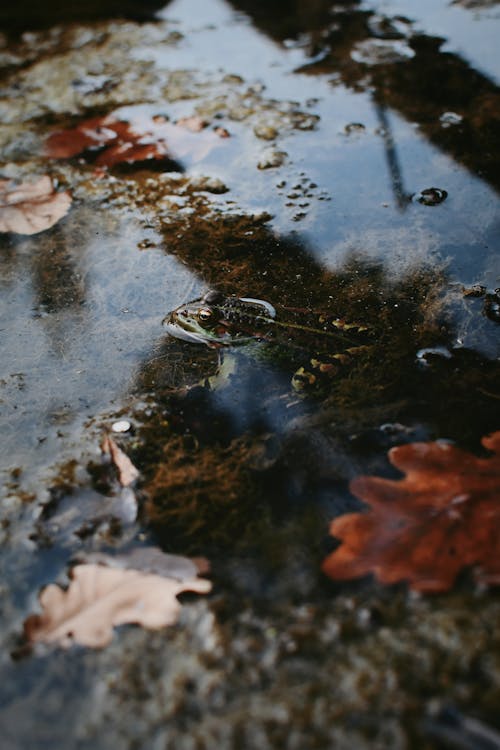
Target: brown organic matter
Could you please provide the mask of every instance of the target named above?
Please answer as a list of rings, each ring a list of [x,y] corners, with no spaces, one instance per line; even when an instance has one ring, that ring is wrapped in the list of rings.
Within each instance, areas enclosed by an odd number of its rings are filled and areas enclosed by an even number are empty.
[[[69,158],[80,155],[87,159],[93,156],[92,161],[96,166],[111,167],[121,164],[139,163],[150,160],[170,160],[175,168],[175,160],[188,156],[195,161],[203,158],[221,142],[221,136],[213,131],[204,131],[206,123],[197,117],[184,118],[174,124],[161,115],[150,117],[138,115],[128,121],[117,119],[112,113],[102,117],[87,119],[74,128],[54,132],[47,138],[45,149],[48,156],[54,158]]]
[[[480,581],[490,584],[500,584],[500,431],[482,439],[483,446],[494,454],[490,457],[478,457],[453,445],[438,442],[414,443],[394,448],[388,453],[391,463],[407,475],[402,480],[395,480],[373,477],[360,477],[351,482],[350,491],[370,506],[368,512],[343,515],[332,522],[329,532],[343,543],[323,563],[323,571],[334,580],[347,580],[373,573],[384,585],[407,581],[411,589],[422,592],[442,592],[451,589],[459,572],[467,566],[477,566],[476,575]]]
[[[58,222],[68,211],[72,201],[69,191],[56,192],[50,177],[46,175],[33,182],[16,184],[8,180],[0,180],[0,232],[10,232],[27,235],[32,235],[48,229]]]
[[[259,496],[258,483],[258,465],[264,453],[263,446],[244,437],[233,440],[227,447],[217,445],[189,447],[181,437],[175,437],[165,445],[164,456],[152,478],[144,487],[147,497],[145,505],[146,515],[154,526],[165,528],[185,538],[195,539],[198,544],[225,543],[238,537],[250,527],[255,517],[256,502]]]
[[[105,435],[101,448],[103,453],[109,455],[118,472],[118,478],[121,485],[126,487],[133,483],[139,476],[139,472],[132,462],[109,435]]]
[[[65,591],[57,585],[51,584],[41,592],[40,601],[43,611],[42,615],[32,615],[25,622],[24,629],[26,638],[31,642],[58,643],[65,647],[75,643],[95,648],[103,647],[112,640],[113,626],[129,623],[134,623],[150,629],[157,629],[176,623],[181,607],[176,595],[187,590],[206,594],[211,588],[210,582],[203,579],[193,578],[180,581],[173,578],[150,574],[135,570],[105,567],[100,565],[84,564],[73,568],[71,586]]]

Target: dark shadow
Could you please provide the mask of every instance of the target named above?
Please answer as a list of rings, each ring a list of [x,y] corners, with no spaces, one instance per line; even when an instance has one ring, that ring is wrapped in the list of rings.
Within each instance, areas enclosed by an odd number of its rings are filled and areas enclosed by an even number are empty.
[[[319,265],[310,249],[299,236],[277,237],[263,225],[257,227],[251,218],[240,217],[238,221],[198,221],[175,248],[175,253],[211,286],[229,295],[260,297],[277,307],[277,320],[284,321],[293,307],[293,320],[315,321],[319,330],[325,319],[339,318],[364,324],[369,328],[366,348],[317,388],[296,392],[291,381],[302,361],[306,371],[315,360],[327,361],[329,355],[344,354],[352,343],[350,335],[335,337],[328,345],[318,345],[319,337],[310,329],[299,346],[294,329],[286,330],[283,343],[261,341],[249,348],[234,349],[234,369],[214,382],[206,380],[217,372],[218,352],[203,345],[184,342],[165,336],[151,359],[144,364],[136,382],[137,393],[155,403],[155,412],[139,413],[140,437],[134,460],[144,469],[147,516],[164,544],[171,549],[173,538],[185,549],[217,551],[257,533],[252,525],[263,507],[281,520],[316,514],[316,521],[349,509],[345,488],[349,478],[361,473],[384,473],[387,451],[392,445],[446,436],[476,450],[482,436],[498,428],[496,407],[499,399],[499,364],[467,348],[454,348],[456,332],[438,298],[447,288],[447,277],[431,268],[415,270],[399,281],[389,280],[383,266],[354,257],[334,272]],[[497,330],[481,309],[482,300],[476,300],[477,331],[485,327],[489,336]],[[454,305],[468,305],[458,292]],[[339,495],[347,505],[338,508]]]
[[[0,28],[5,32],[17,34],[30,29],[47,28],[54,25],[75,22],[95,21],[110,18],[123,18],[141,22],[154,20],[155,13],[166,6],[170,0],[105,0],[101,2],[94,0],[73,0],[67,3],[60,0],[48,0],[42,3],[37,0],[20,0],[14,3],[3,3],[0,7]]]

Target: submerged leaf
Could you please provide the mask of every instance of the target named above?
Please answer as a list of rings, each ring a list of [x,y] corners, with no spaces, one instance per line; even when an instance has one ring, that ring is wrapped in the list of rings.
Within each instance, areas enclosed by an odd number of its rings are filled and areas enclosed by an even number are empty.
[[[104,454],[109,454],[113,463],[116,467],[118,471],[118,478],[120,483],[123,487],[127,487],[135,481],[139,477],[139,472],[127,455],[123,452],[109,435],[105,435],[101,448]]]
[[[44,175],[34,182],[16,185],[8,180],[0,180],[0,232],[11,232],[28,235],[32,235],[48,229],[58,222],[68,211],[72,201],[69,191],[55,192],[50,176]]]
[[[481,581],[492,584],[500,584],[500,431],[482,439],[482,444],[495,455],[487,458],[480,458],[449,444],[435,442],[410,444],[394,448],[388,453],[391,463],[407,475],[401,481],[374,477],[359,477],[351,483],[350,490],[371,507],[367,512],[344,515],[331,522],[330,533],[343,542],[323,563],[323,571],[334,580],[346,580],[373,573],[384,585],[406,580],[414,591],[435,592],[450,590],[460,570],[467,566],[479,566],[477,574]]]
[[[113,626],[130,623],[137,624],[149,629],[157,629],[176,623],[181,607],[177,595],[187,590],[202,594],[211,590],[210,581],[193,577],[182,581],[134,570],[106,567],[100,565],[84,564],[73,567],[71,584],[66,591],[54,584],[47,586],[39,596],[43,612],[41,615],[32,615],[25,621],[24,630],[26,638],[31,642],[58,643],[65,647],[75,643],[96,648],[104,647],[112,640]]]
[[[188,155],[193,160],[200,160],[219,144],[221,137],[228,137],[227,130],[223,136],[219,132],[205,130],[208,123],[196,116],[180,119],[175,125],[160,115],[152,117],[137,115],[129,121],[119,120],[111,114],[100,118],[92,118],[84,121],[74,128],[55,132],[46,140],[46,154],[53,158],[68,158],[81,154],[87,158],[95,151],[94,163],[99,166],[110,167],[125,163],[129,164],[143,162],[149,160],[164,160],[171,161],[174,168],[179,168],[175,161]]]

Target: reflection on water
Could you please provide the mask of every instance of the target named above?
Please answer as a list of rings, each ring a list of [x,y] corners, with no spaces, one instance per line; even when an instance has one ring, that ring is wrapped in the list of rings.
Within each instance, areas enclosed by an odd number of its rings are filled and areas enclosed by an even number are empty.
[[[156,637],[131,630],[121,632],[109,652],[9,663],[6,649],[1,703],[30,713],[20,732],[27,747],[42,725],[48,742],[85,737],[82,747],[115,747],[127,734],[126,746],[193,747],[205,716],[215,717],[213,747],[289,747],[304,747],[365,746],[383,728],[389,701],[397,739],[377,736],[380,747],[427,747],[422,715],[436,716],[448,701],[490,723],[498,722],[498,666],[480,667],[483,650],[492,649],[497,594],[474,590],[466,574],[451,596],[429,604],[366,581],[344,587],[324,581],[318,567],[333,543],[327,533],[330,518],[362,507],[348,491],[348,480],[361,474],[392,475],[386,451],[401,443],[445,439],[477,452],[483,435],[498,428],[499,372],[499,90],[488,63],[476,66],[458,42],[447,43],[427,1],[414,17],[404,2],[242,2],[177,0],[163,5],[120,3],[120,16],[158,19],[141,27],[104,22],[2,43],[2,172],[14,178],[49,171],[75,193],[72,211],[53,229],[30,238],[4,236],[0,239],[2,464],[7,498],[2,508],[6,643],[11,647],[39,586],[61,575],[73,553],[160,541],[166,549],[212,556],[217,592],[201,609],[186,607],[187,627]],[[135,112],[161,114],[173,120],[195,114],[229,130],[225,146],[185,160],[186,174],[171,176],[142,164],[100,171],[79,158],[47,162],[42,146],[49,133],[116,110],[126,119]],[[160,324],[167,313],[207,288],[238,297],[262,298],[281,311],[293,309],[293,323],[266,337],[224,354],[166,336]],[[120,502],[120,490],[98,447],[102,428],[120,415],[131,421],[132,429],[117,439],[140,469],[141,521],[104,526],[99,521]],[[369,346],[356,357],[346,327],[324,344],[321,329],[333,319],[369,328]],[[248,728],[232,701],[247,701],[249,693],[285,712],[272,726],[258,705]],[[79,658],[88,700],[67,689],[68,710],[59,716],[60,686]],[[17,33],[23,24],[52,24],[54,4],[20,20],[23,5],[0,13]],[[472,37],[496,18],[460,8]],[[95,18],[93,4],[72,5],[59,20]],[[37,684],[48,684],[55,697],[49,706],[33,706]],[[16,709],[10,719],[2,709],[14,750]],[[432,4],[445,18],[456,18],[445,1]],[[340,691],[332,693],[332,676],[345,667]],[[99,19],[117,13],[115,4],[97,8]],[[439,192],[446,200],[421,202],[414,197]],[[200,611],[202,634],[189,630]],[[323,381],[336,357],[341,367]],[[199,673],[214,690],[198,688]],[[475,616],[482,607],[487,628]]]
[[[139,252],[138,245],[146,233],[133,221],[121,221],[100,213],[96,224],[94,212],[77,210],[62,224],[44,234],[28,240],[20,240],[12,247],[11,262],[2,266],[2,372],[3,424],[2,471],[21,466],[29,490],[37,488],[32,472],[57,456],[62,460],[81,438],[81,424],[100,410],[108,408],[113,399],[126,391],[134,377],[134,370],[151,348],[157,336],[157,325],[167,299],[177,300],[179,294],[192,288],[191,275],[172,259],[166,262],[160,251]],[[164,287],[167,274],[171,286]]]

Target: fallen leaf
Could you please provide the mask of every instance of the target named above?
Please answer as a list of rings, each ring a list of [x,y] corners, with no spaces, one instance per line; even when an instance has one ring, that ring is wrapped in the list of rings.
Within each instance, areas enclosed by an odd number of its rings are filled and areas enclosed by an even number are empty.
[[[139,472],[127,455],[122,451],[111,437],[106,434],[103,440],[101,447],[102,453],[110,455],[111,459],[118,471],[118,478],[120,483],[123,487],[127,487],[135,481],[139,477]]]
[[[178,159],[188,156],[194,161],[202,159],[215,147],[220,144],[220,138],[230,135],[220,127],[215,131],[206,131],[207,122],[198,116],[182,118],[174,124],[161,115],[151,117],[138,114],[129,121],[120,120],[110,114],[103,117],[85,120],[74,128],[58,131],[51,134],[46,142],[46,153],[51,158],[70,158],[81,154],[85,158],[92,158],[93,163],[99,167],[109,167],[125,163],[129,164],[143,162],[149,160],[160,160],[171,161],[171,169],[179,169]]]
[[[123,624],[138,624],[149,629],[157,629],[176,623],[181,607],[176,595],[186,591],[205,593],[211,590],[211,583],[205,579],[193,578],[181,581],[133,570],[127,570],[91,564],[76,565],[72,571],[72,579],[67,591],[52,583],[41,592],[40,601],[43,611],[41,615],[32,615],[24,622],[24,633],[29,642],[60,643],[64,648],[74,643],[100,649],[111,641],[114,627]]]
[[[74,128],[57,131],[51,134],[47,140],[46,145],[47,154],[53,158],[69,158],[77,155],[89,149],[101,148],[114,141],[120,136],[120,128],[127,123],[120,123],[110,116],[87,119]]]
[[[476,577],[485,583],[500,584],[500,431],[482,439],[482,445],[493,453],[492,457],[480,458],[453,445],[437,442],[415,443],[393,448],[388,454],[390,462],[407,475],[403,479],[394,480],[377,477],[360,477],[351,482],[350,491],[370,506],[368,512],[343,515],[332,522],[329,532],[343,543],[323,562],[322,570],[334,580],[347,580],[373,573],[384,585],[406,580],[412,590],[423,592],[438,592],[450,590],[460,570],[468,566],[479,566]]]
[[[18,185],[8,180],[0,180],[0,232],[10,232],[28,235],[32,235],[48,229],[58,222],[68,211],[72,201],[69,191],[56,192],[53,186],[51,178],[46,175],[31,183],[22,183]]]

